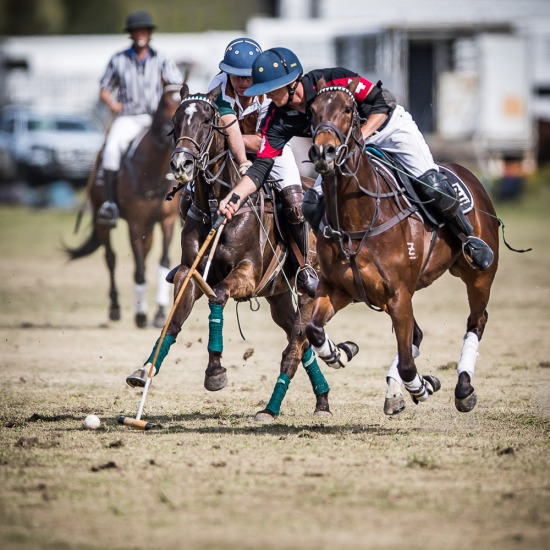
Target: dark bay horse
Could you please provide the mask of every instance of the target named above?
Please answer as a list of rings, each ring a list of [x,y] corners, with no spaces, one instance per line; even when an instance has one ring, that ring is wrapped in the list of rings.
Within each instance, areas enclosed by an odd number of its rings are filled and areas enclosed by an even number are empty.
[[[312,310],[312,299],[305,295],[298,296],[296,304],[288,281],[292,275],[285,261],[285,247],[275,228],[274,205],[270,197],[262,191],[240,209],[235,218],[218,232],[219,241],[212,246],[213,255],[210,261],[206,253],[197,266],[213,292],[209,297],[210,314],[209,318],[208,363],[205,373],[205,388],[211,391],[221,390],[227,383],[226,369],[221,364],[223,345],[223,310],[230,297],[239,302],[260,296],[266,298],[273,319],[286,333],[288,344],[282,354],[280,373],[271,398],[265,409],[256,413],[257,421],[271,421],[279,414],[281,403],[301,360],[310,378],[316,398],[315,415],[329,414],[328,385],[318,366],[314,355],[305,336],[305,325]],[[181,103],[173,118],[175,147],[173,151],[170,166],[173,174],[182,186],[192,182],[192,202],[181,233],[181,264],[174,277],[174,295],[178,296],[180,289],[212,228],[219,202],[230,193],[240,176],[228,149],[224,127],[220,125],[220,115],[215,102],[219,89],[206,94],[188,95],[187,90],[182,88]],[[156,354],[155,368],[157,372],[170,347],[175,341],[195,303],[203,294],[200,284],[192,277],[174,308],[164,339],[159,338],[144,368],[137,371],[126,379],[130,385],[143,386]],[[210,267],[207,275],[203,273],[208,263]],[[312,256],[312,266],[316,263]]]
[[[441,386],[436,377],[419,375],[414,362],[423,336],[413,314],[412,299],[414,292],[427,287],[447,271],[465,282],[470,311],[458,367],[458,380],[455,390],[455,405],[460,412],[473,410],[477,400],[472,382],[479,343],[488,318],[487,306],[498,263],[499,240],[498,235],[499,222],[489,196],[474,175],[460,165],[451,164],[441,167],[464,183],[471,194],[473,204],[468,216],[476,234],[490,246],[494,253],[494,263],[483,272],[472,268],[463,254],[460,241],[444,227],[430,224],[419,213],[419,204],[406,198],[403,187],[397,183],[390,170],[365,152],[356,103],[352,93],[357,83],[352,81],[348,87],[327,86],[320,80],[317,95],[311,107],[313,140],[310,157],[323,179],[326,212],[317,243],[317,250],[321,273],[312,315],[306,329],[307,337],[321,358],[328,357],[330,366],[343,366],[346,357],[340,358],[339,350],[326,336],[324,327],[337,312],[354,301],[363,302],[390,315],[397,342],[397,354],[387,375],[388,389],[384,408],[385,414],[397,414],[406,406],[401,388],[402,381],[416,403],[424,400]]]
[[[117,200],[121,218],[127,220],[135,267],[134,276],[135,320],[137,327],[147,327],[146,270],[146,259],[152,247],[154,225],[160,224],[162,231],[162,253],[159,264],[157,299],[158,307],[153,324],[157,327],[162,327],[166,318],[165,308],[170,304],[170,288],[165,278],[170,266],[169,249],[179,211],[177,201],[164,201],[173,182],[166,179],[172,148],[170,134],[171,128],[171,119],[179,103],[180,86],[168,85],[164,89],[149,129],[134,140],[123,159],[117,182]],[[105,250],[105,260],[109,271],[110,281],[109,295],[110,299],[109,318],[114,321],[120,320],[120,308],[115,278],[116,256],[111,243],[111,227],[98,223],[97,213],[105,198],[103,181],[96,177],[89,191],[89,197],[92,205],[93,221],[92,232],[87,241],[77,248],[65,248],[71,260],[87,256],[103,246]]]

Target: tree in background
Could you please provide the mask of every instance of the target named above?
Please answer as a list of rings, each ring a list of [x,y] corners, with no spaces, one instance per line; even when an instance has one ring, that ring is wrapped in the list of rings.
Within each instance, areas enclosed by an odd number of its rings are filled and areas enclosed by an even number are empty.
[[[127,14],[136,10],[148,10],[158,26],[157,32],[199,32],[209,30],[220,30],[245,29],[247,20],[254,15],[274,16],[277,6],[277,0],[0,0],[0,35],[11,36],[61,34],[114,34],[123,32],[124,21]]]

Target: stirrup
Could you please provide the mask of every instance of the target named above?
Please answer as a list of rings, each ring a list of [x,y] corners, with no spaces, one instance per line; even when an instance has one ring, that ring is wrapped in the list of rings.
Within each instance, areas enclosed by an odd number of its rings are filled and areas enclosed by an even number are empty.
[[[98,224],[114,227],[116,226],[119,215],[119,210],[117,204],[111,201],[105,201],[100,207],[97,214],[97,220]]]
[[[316,291],[318,283],[318,279],[317,274],[313,268],[307,263],[304,267],[299,269],[296,275],[296,280],[297,284],[310,298],[314,298]]]
[[[483,272],[492,265],[494,258],[494,254],[490,247],[481,239],[474,236],[468,236],[462,245],[462,251],[464,256],[473,268]]]

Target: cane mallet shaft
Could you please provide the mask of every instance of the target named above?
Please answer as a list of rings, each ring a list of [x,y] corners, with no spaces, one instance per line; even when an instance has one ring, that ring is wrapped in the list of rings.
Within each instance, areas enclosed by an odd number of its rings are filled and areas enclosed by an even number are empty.
[[[121,415],[117,419],[118,423],[124,425],[134,428],[144,430],[148,430],[154,427],[154,424],[140,419],[141,417],[147,395],[152,379],[154,367],[156,363],[161,346],[167,332],[169,325],[188,283],[196,269],[212,240],[220,228],[225,222],[225,217],[221,214],[213,225],[185,278],[181,287],[174,301],[174,303],[163,329],[151,363],[145,385],[136,416],[136,418],[129,418]],[[230,201],[235,203],[240,199],[234,193]]]

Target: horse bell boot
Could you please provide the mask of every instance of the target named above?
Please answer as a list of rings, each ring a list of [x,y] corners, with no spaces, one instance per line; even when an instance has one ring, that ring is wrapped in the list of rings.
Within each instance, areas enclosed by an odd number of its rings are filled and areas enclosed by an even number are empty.
[[[106,200],[100,207],[98,211],[98,224],[105,225],[112,227],[116,227],[119,214],[119,210],[116,201],[116,183],[118,175],[118,172],[110,170],[104,170],[104,174],[105,192]]]
[[[298,185],[291,185],[283,188],[280,193],[283,204],[283,212],[289,228],[292,238],[295,242],[302,257],[305,265],[301,266],[297,275],[297,284],[309,297],[314,298],[318,282],[315,272],[308,262],[308,227],[301,207],[303,196],[302,188]],[[300,258],[297,259],[300,264]]]
[[[475,236],[473,228],[462,210],[454,189],[444,174],[435,170],[430,170],[419,178],[423,182],[417,189],[418,195],[424,200],[429,201],[429,206],[434,212],[436,218],[441,219],[462,242],[464,255],[473,268],[483,271],[492,265],[494,257],[493,251],[483,240]]]

